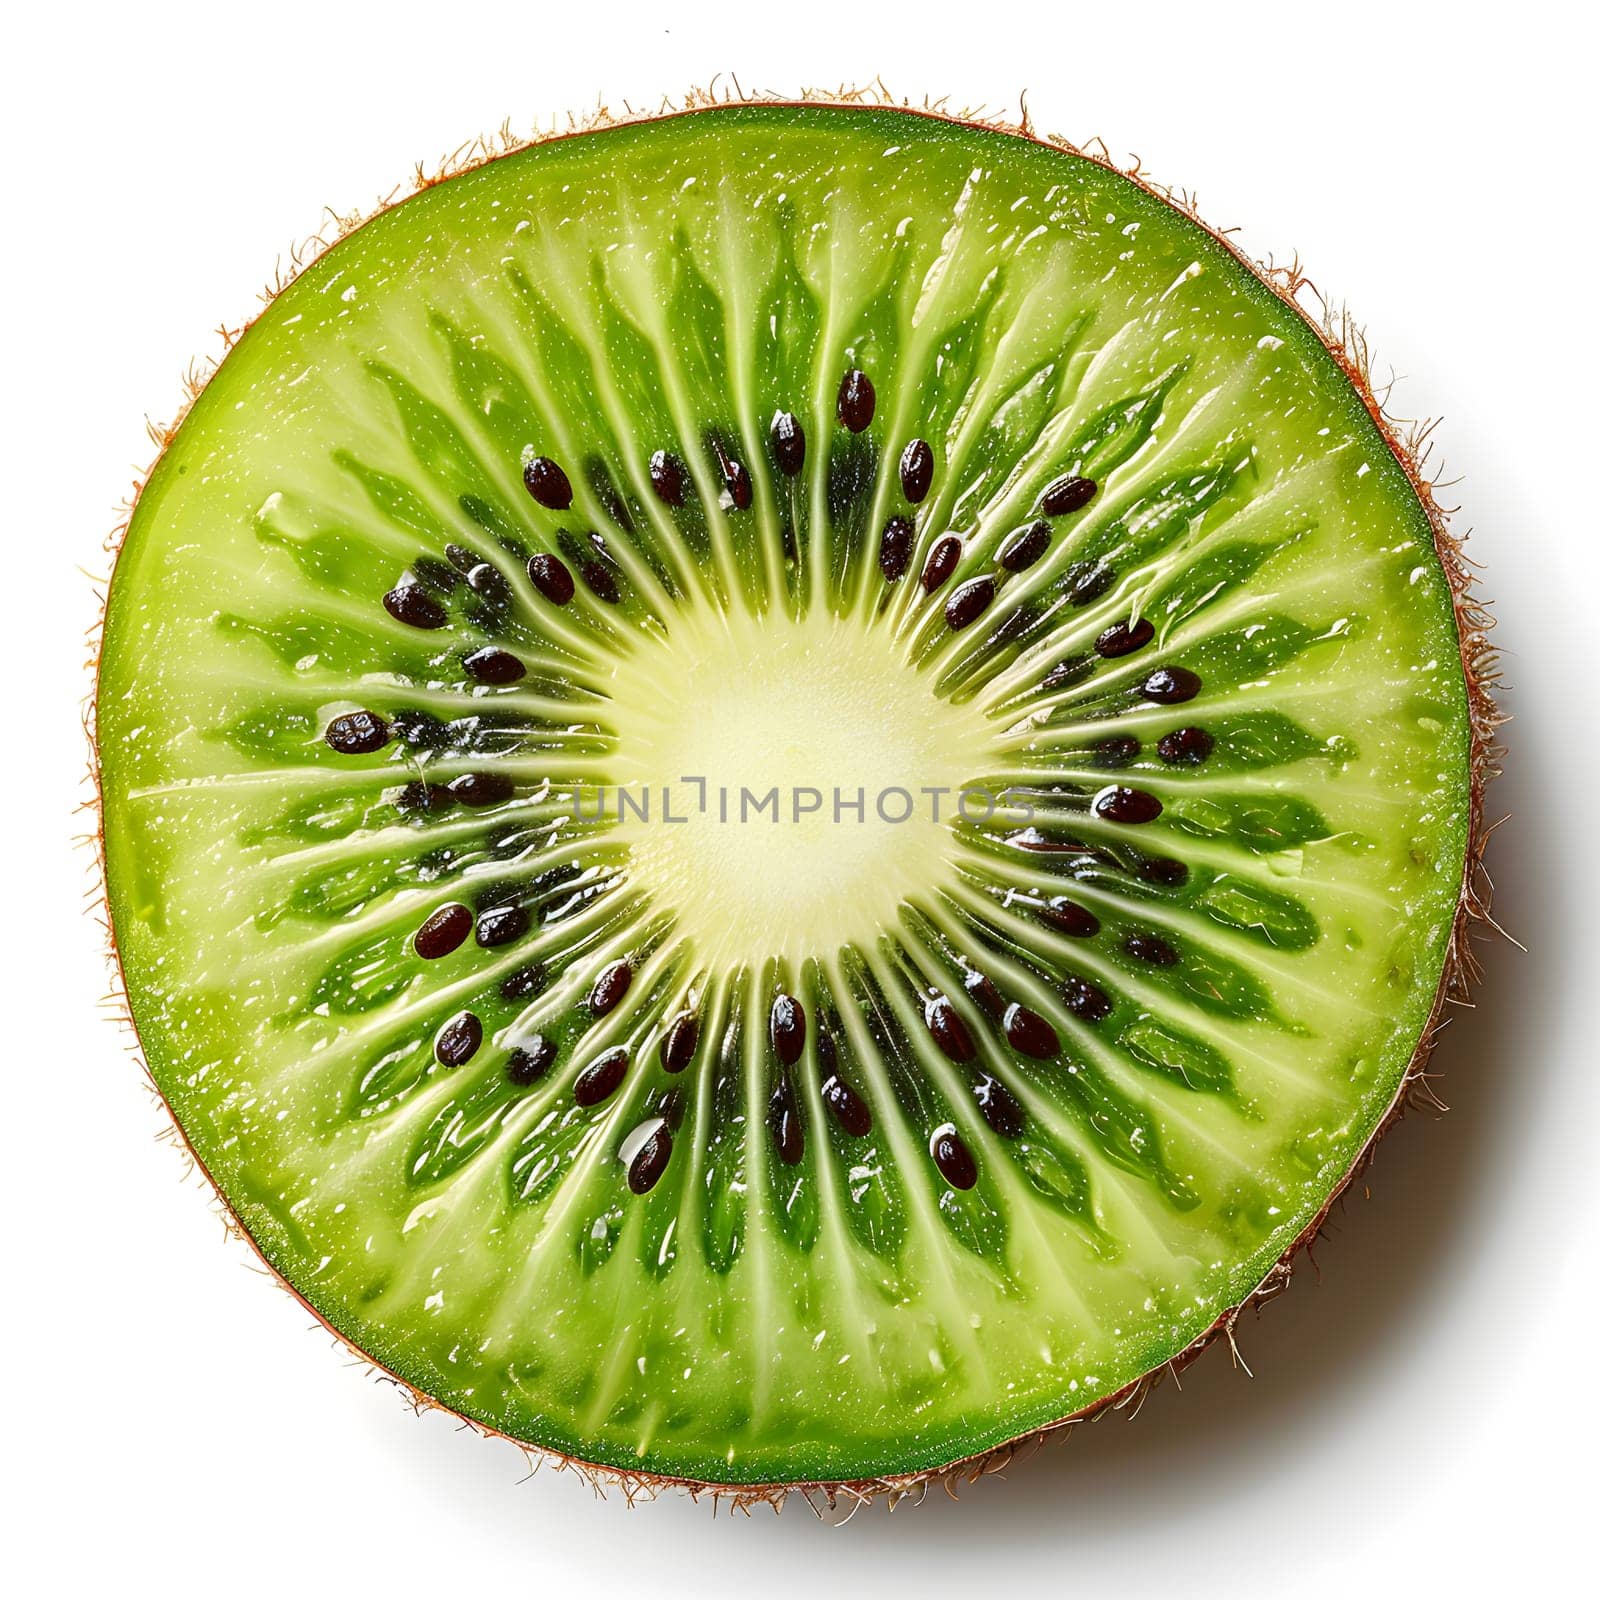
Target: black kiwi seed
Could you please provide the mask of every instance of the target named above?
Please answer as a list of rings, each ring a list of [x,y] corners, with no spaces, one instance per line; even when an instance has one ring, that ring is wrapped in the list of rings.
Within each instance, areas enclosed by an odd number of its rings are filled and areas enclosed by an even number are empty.
[[[440,813],[454,804],[453,798],[442,785],[430,784],[421,780],[413,780],[402,787],[394,800],[395,807],[405,816],[416,816]]]
[[[1140,618],[1114,623],[1105,629],[1096,640],[1095,648],[1098,654],[1105,658],[1118,658],[1137,651],[1153,639],[1155,630],[1148,618]]]
[[[392,617],[404,624],[421,629],[437,629],[445,625],[448,618],[444,608],[421,583],[401,583],[386,593],[383,598],[384,607]]]
[[[1026,1124],[1026,1114],[1023,1108],[1003,1083],[989,1073],[983,1073],[974,1086],[974,1092],[980,1111],[988,1125],[1004,1138],[1018,1138]]]
[[[1147,700],[1162,704],[1182,703],[1192,699],[1198,694],[1202,686],[1200,677],[1190,670],[1182,667],[1159,667],[1150,673],[1138,687],[1138,693]]]
[[[499,990],[501,997],[508,1000],[535,998],[543,993],[548,983],[548,974],[541,963],[535,962],[511,974],[502,981]]]
[[[774,419],[771,432],[774,453],[778,466],[785,476],[793,477],[801,471],[805,459],[806,439],[804,428],[797,417],[787,412],[780,412]]]
[[[503,609],[511,603],[512,591],[508,581],[500,570],[489,562],[481,562],[474,566],[467,576],[468,586],[492,609]]]
[[[698,1045],[699,1030],[698,1019],[693,1013],[685,1012],[676,1018],[663,1037],[661,1045],[661,1063],[665,1072],[672,1074],[681,1073],[690,1065]]]
[[[1071,513],[1081,509],[1093,499],[1098,490],[1098,485],[1094,480],[1074,475],[1068,475],[1057,479],[1044,489],[1040,502],[1042,510],[1049,516],[1057,516]]]
[[[769,1124],[780,1159],[787,1165],[797,1165],[804,1156],[804,1134],[797,1101],[788,1077],[783,1075],[773,1091],[769,1104]]]
[[[475,937],[479,946],[485,948],[499,947],[520,938],[531,926],[531,917],[526,908],[516,903],[491,908],[480,915],[476,925]]]
[[[924,1021],[936,1044],[949,1059],[958,1063],[967,1063],[974,1059],[976,1051],[970,1032],[947,996],[935,995],[925,1004]]]
[[[1099,919],[1086,908],[1062,896],[1056,896],[1047,901],[1039,913],[1041,920],[1053,928],[1071,937],[1080,938],[1092,938],[1100,929]]]
[[[1168,967],[1177,964],[1180,958],[1177,950],[1165,940],[1154,934],[1134,933],[1127,936],[1123,941],[1123,949],[1129,956],[1153,965]]]
[[[917,437],[906,446],[899,463],[899,475],[904,497],[912,505],[920,504],[926,497],[931,487],[934,468],[933,452],[927,441]]]
[[[438,1034],[435,1041],[435,1057],[440,1064],[449,1067],[459,1067],[471,1059],[482,1043],[483,1029],[480,1019],[471,1011],[463,1011],[450,1020]]]
[[[915,534],[914,526],[907,518],[897,515],[889,518],[883,530],[879,551],[879,566],[885,580],[892,583],[904,576],[910,561]]]
[[[989,631],[983,647],[984,652],[993,652],[1013,642],[1022,640],[1035,630],[1044,615],[1039,606],[1031,602],[1023,601],[1011,607]]]
[[[837,413],[839,422],[853,433],[861,433],[871,424],[875,410],[875,392],[872,382],[862,370],[853,367],[844,375],[838,392]]]
[[[1156,856],[1148,858],[1140,862],[1135,870],[1136,877],[1145,882],[1162,886],[1173,887],[1185,884],[1189,876],[1189,868],[1185,863],[1174,858]]]
[[[1030,568],[1043,556],[1051,541],[1051,531],[1047,522],[1038,521],[1023,529],[1019,529],[1006,539],[996,558],[999,565],[1009,572],[1018,573]]]
[[[588,1007],[595,1016],[604,1016],[614,1009],[626,994],[632,980],[632,967],[628,960],[622,959],[611,963],[596,976],[588,997]]]
[[[1078,1018],[1091,1023],[1100,1021],[1109,1016],[1114,1008],[1114,1002],[1103,990],[1089,981],[1076,976],[1069,976],[1061,981],[1060,991],[1064,1004]]]
[[[1141,824],[1150,822],[1160,816],[1163,808],[1159,798],[1147,791],[1112,784],[1101,790],[1093,799],[1092,808],[1095,815],[1105,820],[1129,824]]]
[[[865,1100],[836,1073],[830,1073],[821,1086],[822,1100],[846,1135],[857,1138],[864,1137],[872,1129],[872,1114]]]
[[[390,743],[391,733],[389,725],[380,717],[371,711],[359,710],[337,716],[330,721],[325,731],[326,743],[340,754],[370,754]]]
[[[965,973],[963,982],[966,992],[985,1013],[998,1020],[1005,1008],[1005,1000],[994,982],[986,974],[969,968]]]
[[[508,1081],[519,1087],[528,1087],[544,1078],[555,1063],[558,1054],[556,1045],[541,1034],[537,1034],[523,1044],[511,1050],[507,1059],[505,1071]]]
[[[1157,752],[1161,760],[1169,764],[1182,765],[1199,765],[1207,759],[1214,748],[1214,737],[1201,727],[1191,726],[1171,731],[1158,741]]]
[[[515,654],[493,646],[487,646],[467,654],[463,659],[463,666],[470,677],[481,683],[493,685],[508,684],[522,679],[526,673],[526,666]]]
[[[548,553],[538,553],[529,558],[527,565],[530,580],[542,596],[554,604],[564,606],[570,602],[576,592],[571,572],[559,557]]]
[[[672,1134],[668,1123],[664,1120],[636,1151],[628,1168],[627,1179],[631,1191],[637,1195],[646,1194],[655,1186],[665,1171],[672,1151]]]
[[[1115,583],[1115,572],[1101,563],[1084,563],[1076,564],[1067,574],[1067,598],[1073,606],[1083,606],[1104,595]]]
[[[686,1099],[682,1090],[674,1088],[661,1091],[654,1097],[653,1114],[661,1117],[669,1129],[675,1132],[681,1127],[684,1116]]]
[[[1102,768],[1123,768],[1135,761],[1141,752],[1140,742],[1135,738],[1127,736],[1115,736],[1100,741],[1091,748],[1091,755],[1095,765]]]
[[[986,575],[970,579],[957,588],[946,603],[945,617],[950,629],[958,631],[966,628],[988,609],[995,596],[995,584],[992,578]]]
[[[606,604],[617,604],[621,596],[615,578],[609,569],[600,561],[583,562],[579,570],[585,584],[596,597]]]
[[[649,459],[648,470],[651,485],[658,498],[667,505],[680,508],[684,503],[686,487],[686,476],[683,464],[677,457],[663,450],[656,450]]]
[[[1014,1003],[1005,1010],[1003,1025],[1008,1042],[1019,1052],[1037,1060],[1052,1060],[1060,1054],[1059,1036],[1053,1026],[1039,1014],[1018,1003]]]
[[[468,772],[451,779],[445,787],[455,800],[470,806],[487,806],[501,803],[510,798],[515,789],[512,781],[506,774],[495,772]]]
[[[417,955],[428,960],[437,959],[456,951],[472,931],[473,919],[470,909],[465,904],[451,903],[439,908],[426,918],[414,935],[413,946]]]
[[[717,453],[728,499],[733,509],[740,511],[748,510],[753,502],[753,486],[747,469],[741,461],[727,454],[718,445]]]
[[[1080,655],[1065,659],[1052,668],[1041,682],[1041,689],[1050,692],[1079,683],[1091,675],[1094,668],[1093,656]]]
[[[936,1131],[930,1142],[930,1153],[939,1173],[952,1187],[969,1191],[977,1182],[977,1166],[971,1152],[953,1128],[945,1127]]]
[[[950,578],[960,561],[963,548],[961,539],[954,535],[945,535],[937,541],[930,552],[920,579],[923,590],[931,594],[940,588]]]
[[[528,492],[539,505],[547,509],[561,511],[570,508],[573,498],[571,483],[563,469],[550,458],[535,455],[526,464],[523,471],[523,479]]]
[[[806,1033],[806,1017],[802,1005],[794,997],[780,992],[773,1000],[769,1017],[769,1031],[774,1052],[783,1065],[788,1066],[796,1062],[803,1051]]]
[[[815,1049],[820,1077],[826,1078],[836,1073],[838,1061],[837,1045],[833,1036],[825,1026],[818,1030]]]
[[[580,1073],[573,1086],[574,1097],[578,1104],[585,1107],[597,1106],[617,1091],[627,1073],[629,1058],[625,1047],[616,1047],[606,1052]]]
[[[447,594],[453,592],[459,581],[459,575],[449,564],[427,554],[418,556],[412,563],[412,570],[418,579],[437,592]]]
[[[482,563],[477,555],[459,544],[451,542],[445,545],[445,555],[453,567],[462,575],[469,574],[474,568]]]

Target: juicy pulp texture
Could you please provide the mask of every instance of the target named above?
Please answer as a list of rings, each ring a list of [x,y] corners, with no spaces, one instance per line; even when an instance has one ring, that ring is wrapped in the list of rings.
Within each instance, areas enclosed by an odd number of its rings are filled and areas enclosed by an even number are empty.
[[[276,298],[209,383],[142,493],[111,588],[98,708],[110,901],[130,999],[150,1068],[198,1156],[273,1267],[346,1338],[425,1394],[513,1436],[622,1469],[730,1484],[862,1478],[934,1468],[1088,1407],[1176,1355],[1254,1287],[1324,1205],[1392,1103],[1435,1000],[1460,890],[1469,822],[1468,713],[1451,596],[1422,506],[1355,389],[1307,326],[1207,233],[1157,197],[1083,158],[984,130],[887,111],[743,106],[557,140],[435,186],[356,231]],[[648,823],[616,803],[694,775],[709,787],[822,791],[822,814]],[[876,793],[966,786],[1021,797],[1029,814],[885,820]],[[329,721],[357,710],[380,719],[371,750],[332,749]],[[897,465],[914,438],[931,446],[931,490],[909,499]],[[931,594],[919,577],[942,536],[961,537],[960,564]],[[1045,516],[1040,496],[1066,474],[1096,486],[1076,509]],[[1036,522],[1047,547],[1015,574],[996,557]],[[987,577],[994,597],[959,629],[951,597]],[[862,787],[868,817],[835,821],[829,789]],[[539,586],[551,555],[578,581],[564,605]],[[903,574],[890,580],[890,518],[912,522]],[[772,439],[779,413],[804,428],[800,467]],[[870,420],[840,392],[852,371],[874,385]]]

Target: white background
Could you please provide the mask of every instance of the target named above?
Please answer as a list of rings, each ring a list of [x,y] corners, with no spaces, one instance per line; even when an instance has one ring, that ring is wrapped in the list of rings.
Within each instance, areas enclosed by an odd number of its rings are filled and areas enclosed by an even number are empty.
[[[4,39],[3,535],[0,617],[13,680],[3,907],[8,973],[3,1152],[6,1560],[28,1593],[457,1594],[1181,1594],[1543,1588],[1580,1559],[1593,1529],[1595,1159],[1596,825],[1579,804],[1595,790],[1600,656],[1579,592],[1597,583],[1592,37],[1577,7],[1087,5],[922,7],[759,0],[723,9],[605,4],[272,5],[13,9]],[[1014,109],[1021,89],[1039,126],[1136,154],[1258,253],[1299,251],[1319,286],[1358,308],[1405,414],[1443,414],[1437,436],[1502,625],[1511,770],[1492,793],[1499,918],[1532,952],[1490,943],[1477,1013],[1462,1016],[1437,1056],[1450,1115],[1401,1125],[1302,1277],[1239,1338],[1253,1381],[1215,1351],[1131,1422],[1108,1419],[962,1495],[822,1528],[802,1503],[746,1521],[675,1496],[631,1510],[549,1470],[527,1483],[516,1452],[409,1414],[394,1391],[365,1380],[233,1246],[179,1167],[123,1038],[96,1014],[106,981],[86,903],[78,707],[103,534],[148,449],[141,418],[171,413],[185,361],[246,315],[278,256],[331,206],[362,206],[480,130],[627,99],[640,106],[730,71],[749,89],[884,78],[897,93]]]

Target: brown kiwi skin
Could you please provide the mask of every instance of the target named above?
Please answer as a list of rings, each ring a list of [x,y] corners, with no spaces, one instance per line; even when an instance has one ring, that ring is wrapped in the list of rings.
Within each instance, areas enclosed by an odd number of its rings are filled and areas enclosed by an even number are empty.
[[[419,165],[410,187],[399,186],[367,213],[331,214],[331,226],[296,249],[261,295],[262,310],[321,254],[374,218],[425,188],[536,144],[575,137],[597,130],[741,104],[889,110],[1020,138],[1081,157],[1129,181],[1197,224],[1301,318],[1323,344],[1357,392],[1427,515],[1435,549],[1451,590],[1470,718],[1468,839],[1453,926],[1432,1010],[1390,1105],[1323,1207],[1253,1289],[1164,1365],[1090,1405],[981,1453],[915,1473],[858,1480],[738,1484],[702,1481],[603,1466],[520,1440],[453,1410],[408,1384],[343,1335],[273,1269],[189,1143],[138,1050],[138,1039],[105,892],[105,841],[96,709],[105,608],[121,546],[142,490],[202,389],[250,325],[220,327],[221,356],[189,366],[182,405],[172,423],[148,427],[157,454],[134,486],[105,545],[112,572],[97,586],[98,616],[89,633],[91,688],[81,714],[89,752],[84,805],[94,824],[81,841],[93,851],[98,882],[89,909],[102,926],[112,986],[104,1004],[134,1039],[133,1051],[168,1122],[164,1134],[204,1182],[228,1233],[249,1247],[265,1272],[377,1378],[395,1384],[417,1412],[440,1410],[475,1432],[516,1445],[533,1463],[574,1470],[599,1492],[615,1488],[629,1504],[671,1487],[746,1511],[800,1494],[815,1509],[918,1498],[936,1484],[950,1491],[1008,1466],[1027,1448],[1110,1411],[1134,1412],[1167,1373],[1177,1374],[1219,1338],[1231,1343],[1239,1316],[1279,1295],[1350,1184],[1367,1168],[1384,1133],[1415,1104],[1443,1110],[1427,1084],[1429,1059],[1451,1008],[1465,1004],[1480,974],[1471,939],[1483,928],[1499,931],[1490,914],[1491,885],[1482,860],[1493,825],[1485,822],[1485,789],[1500,770],[1503,716],[1494,699],[1499,657],[1489,637],[1494,625],[1458,536],[1435,493],[1437,474],[1429,470],[1431,424],[1393,417],[1371,383],[1371,351],[1360,328],[1321,298],[1296,259],[1287,267],[1257,262],[1196,213],[1192,200],[1149,179],[1138,162],[1119,167],[1100,139],[1081,146],[1034,129],[1024,101],[1019,121],[949,109],[945,98],[914,105],[892,95],[881,83],[785,95],[750,95],[715,80],[652,112],[615,114],[605,106],[547,132],[520,139],[508,128],[462,145],[430,173]],[[1301,299],[1307,290],[1318,304],[1315,315]]]

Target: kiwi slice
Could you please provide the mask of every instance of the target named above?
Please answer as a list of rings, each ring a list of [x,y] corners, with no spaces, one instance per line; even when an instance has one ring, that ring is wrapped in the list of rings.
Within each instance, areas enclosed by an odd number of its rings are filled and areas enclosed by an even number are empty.
[[[250,325],[168,441],[127,529],[109,598],[97,708],[110,906],[129,998],[149,1067],[199,1161],[266,1262],[343,1338],[410,1387],[482,1426],[605,1470],[716,1485],[905,1483],[1111,1403],[1222,1329],[1312,1231],[1416,1073],[1452,981],[1473,872],[1487,713],[1465,580],[1430,496],[1353,364],[1267,279],[1162,194],[1078,152],[993,129],[886,109],[773,103],[607,127],[522,149],[424,189],[330,247]]]

